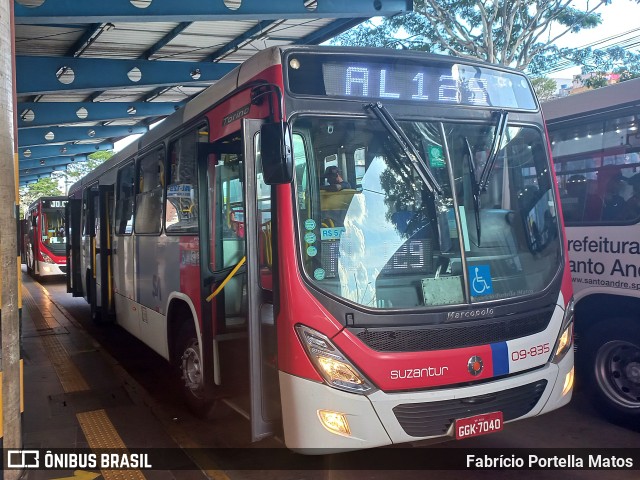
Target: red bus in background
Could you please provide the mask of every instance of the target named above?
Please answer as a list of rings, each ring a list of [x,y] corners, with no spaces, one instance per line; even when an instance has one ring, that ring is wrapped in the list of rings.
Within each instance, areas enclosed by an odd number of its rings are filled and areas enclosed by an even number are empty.
[[[63,196],[41,197],[30,205],[23,221],[22,261],[27,267],[27,271],[33,278],[55,275],[66,275],[66,247],[65,224],[65,210],[67,198]]]
[[[186,400],[193,410],[205,415],[215,401],[224,401],[249,418],[254,441],[278,432],[290,449],[310,453],[360,449],[427,439],[455,439],[500,430],[505,423],[554,410],[570,401],[573,381],[572,292],[557,191],[540,107],[524,74],[471,60],[404,51],[313,47],[273,47],[256,54],[149,132],[72,186],[69,192],[69,292],[87,298],[96,321],[115,321],[178,368]]]

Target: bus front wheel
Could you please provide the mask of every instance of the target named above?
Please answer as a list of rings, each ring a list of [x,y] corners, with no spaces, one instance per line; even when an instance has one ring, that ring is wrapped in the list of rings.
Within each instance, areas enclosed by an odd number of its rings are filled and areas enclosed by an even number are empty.
[[[206,392],[203,374],[203,364],[198,339],[193,329],[185,327],[181,331],[179,343],[179,356],[178,360],[179,364],[183,394],[186,404],[193,413],[199,417],[205,417],[209,415],[213,407],[215,402]]]
[[[607,418],[617,423],[633,424],[640,427],[640,336],[638,323],[629,319],[620,318],[608,320],[588,330],[584,343],[579,346],[578,355],[583,347],[586,363],[584,371],[589,372],[586,378],[585,386],[595,404]]]

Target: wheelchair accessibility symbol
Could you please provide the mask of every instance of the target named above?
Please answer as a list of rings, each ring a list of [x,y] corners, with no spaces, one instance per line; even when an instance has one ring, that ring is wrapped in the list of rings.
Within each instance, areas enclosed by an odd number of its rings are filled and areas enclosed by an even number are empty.
[[[469,278],[471,289],[471,296],[478,296],[487,295],[493,293],[492,283],[489,265],[478,265],[469,267]]]

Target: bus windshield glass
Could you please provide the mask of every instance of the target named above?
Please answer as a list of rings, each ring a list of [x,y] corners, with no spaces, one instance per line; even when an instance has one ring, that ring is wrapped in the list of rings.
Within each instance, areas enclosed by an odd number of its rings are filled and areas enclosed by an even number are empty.
[[[424,165],[442,189],[442,195],[434,193],[387,128],[376,117],[355,119],[304,116],[293,121],[293,145],[296,168],[297,208],[300,250],[306,275],[317,288],[363,307],[378,309],[408,309],[483,302],[526,295],[541,291],[551,282],[561,265],[561,246],[555,196],[542,132],[535,127],[509,124],[499,132],[494,117],[481,123],[423,122],[398,120],[397,124],[423,159]],[[485,188],[474,201],[479,178],[497,134],[501,139]]]
[[[65,255],[66,251],[66,243],[64,225],[65,225],[64,208],[43,208],[42,212],[41,237],[42,242],[54,255]]]

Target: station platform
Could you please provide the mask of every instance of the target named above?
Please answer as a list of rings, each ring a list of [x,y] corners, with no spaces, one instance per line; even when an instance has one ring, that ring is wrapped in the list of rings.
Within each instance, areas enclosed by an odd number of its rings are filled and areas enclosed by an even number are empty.
[[[180,452],[183,446],[171,429],[154,411],[153,402],[139,385],[124,370],[82,327],[62,306],[54,302],[42,285],[23,273],[22,294],[22,335],[24,370],[24,406],[22,436],[24,449],[39,452],[39,466],[46,465],[42,452],[44,448],[53,452],[108,452],[112,449],[117,452]],[[102,477],[106,479],[184,479],[225,478],[224,473],[202,471],[194,464],[183,466],[178,470],[154,469],[116,469],[100,468],[100,458],[92,469],[85,458],[76,464],[71,461],[68,468],[49,469],[45,468],[25,468],[22,479],[35,480],[76,478],[86,480]]]

